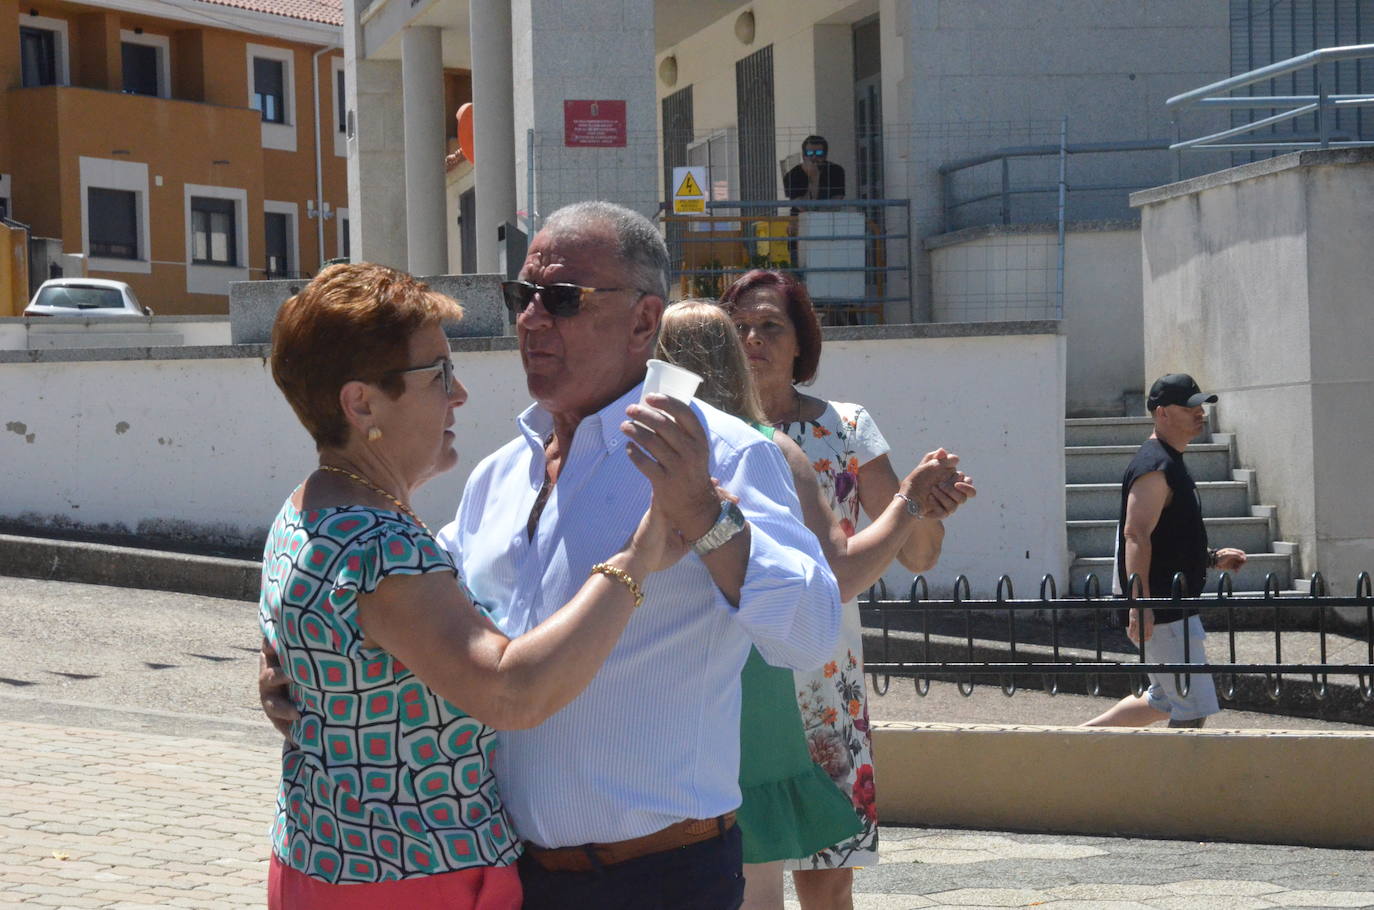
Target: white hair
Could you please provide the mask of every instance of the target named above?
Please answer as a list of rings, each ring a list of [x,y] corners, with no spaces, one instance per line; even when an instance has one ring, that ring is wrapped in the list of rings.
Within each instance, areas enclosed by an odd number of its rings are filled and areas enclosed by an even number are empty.
[[[618,245],[618,257],[632,275],[637,289],[667,299],[670,263],[667,248],[661,235],[652,221],[632,209],[605,201],[582,201],[560,208],[549,216],[540,232],[556,235],[578,235],[587,233],[597,226],[608,225],[614,231]]]

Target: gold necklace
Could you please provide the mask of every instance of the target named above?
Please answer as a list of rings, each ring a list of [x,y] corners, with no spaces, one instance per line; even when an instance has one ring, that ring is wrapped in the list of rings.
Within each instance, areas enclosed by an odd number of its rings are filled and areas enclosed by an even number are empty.
[[[398,498],[365,477],[334,465],[321,464],[318,469],[343,475],[385,497],[393,502],[401,511],[409,516],[427,532],[431,533],[427,525],[406,505]]]

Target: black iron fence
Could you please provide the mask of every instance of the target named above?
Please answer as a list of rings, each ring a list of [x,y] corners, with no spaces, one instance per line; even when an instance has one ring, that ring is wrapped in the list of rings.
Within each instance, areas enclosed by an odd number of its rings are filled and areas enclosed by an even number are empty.
[[[1229,574],[1223,573],[1212,596],[1185,597],[1181,576],[1176,577],[1171,597],[1137,598],[1138,579],[1132,577],[1132,597],[1103,596],[1094,577],[1087,578],[1084,596],[1060,598],[1054,576],[1045,575],[1036,598],[1016,599],[1009,576],[1000,577],[994,600],[972,600],[966,576],[957,577],[951,599],[929,599],[926,578],[915,577],[906,601],[880,600],[875,589],[861,605],[866,630],[865,661],[875,694],[886,694],[893,676],[914,679],[917,694],[928,694],[932,680],[955,681],[962,695],[971,695],[979,682],[993,681],[1010,697],[1033,676],[1048,695],[1059,693],[1061,677],[1078,678],[1089,695],[1102,695],[1103,677],[1128,677],[1136,694],[1144,692],[1146,673],[1173,673],[1180,691],[1187,694],[1191,674],[1215,673],[1221,698],[1234,698],[1239,680],[1260,681],[1270,699],[1278,701],[1297,676],[1314,700],[1327,699],[1333,678],[1351,680],[1361,702],[1374,702],[1374,588],[1368,571],[1358,575],[1352,596],[1331,596],[1322,575],[1312,575],[1307,594],[1280,593],[1278,579],[1271,575],[1262,594],[1234,594]],[[1141,607],[1198,610],[1210,635],[1225,634],[1227,661],[1193,662],[1186,636],[1183,663],[1148,662],[1143,652],[1132,658],[1123,630],[1125,611]],[[1303,642],[1285,657],[1284,641],[1300,633]],[[1338,650],[1346,659],[1332,659]]]

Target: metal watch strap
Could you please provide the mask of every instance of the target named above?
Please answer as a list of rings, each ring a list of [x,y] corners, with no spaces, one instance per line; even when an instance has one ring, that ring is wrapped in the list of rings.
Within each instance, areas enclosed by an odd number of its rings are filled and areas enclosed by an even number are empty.
[[[704,556],[725,544],[744,528],[745,518],[735,503],[726,500],[721,505],[717,520],[707,532],[692,543],[692,551],[699,556]]]
[[[905,509],[908,514],[919,519],[924,518],[924,514],[918,503],[907,495],[899,493],[894,494],[894,498],[902,500],[905,505]]]

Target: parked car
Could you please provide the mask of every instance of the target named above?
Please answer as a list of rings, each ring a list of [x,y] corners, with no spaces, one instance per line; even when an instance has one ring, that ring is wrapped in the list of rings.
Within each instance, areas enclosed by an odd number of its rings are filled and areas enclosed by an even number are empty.
[[[140,305],[133,291],[127,283],[113,280],[86,278],[59,278],[46,281],[41,285],[24,311],[24,316],[40,316],[114,318],[151,316],[154,312],[148,307]]]

